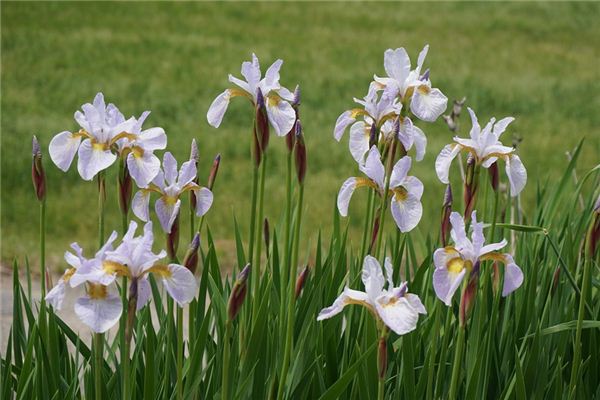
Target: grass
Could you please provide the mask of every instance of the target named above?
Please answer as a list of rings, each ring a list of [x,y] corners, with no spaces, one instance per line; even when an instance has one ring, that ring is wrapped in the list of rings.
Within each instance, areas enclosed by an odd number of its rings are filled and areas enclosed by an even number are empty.
[[[290,87],[300,82],[303,93],[302,113],[309,155],[305,227],[314,246],[318,229],[331,234],[330,207],[342,181],[356,170],[347,150],[347,138],[338,146],[331,136],[336,117],[352,105],[351,97],[364,95],[373,73],[383,73],[382,56],[385,48],[405,46],[414,57],[426,42],[432,46],[425,66],[431,67],[433,83],[452,99],[464,96],[482,119],[510,114],[518,118],[507,135],[521,136],[520,153],[533,181],[553,183],[561,174],[566,161],[564,153],[586,136],[577,174],[594,166],[600,147],[600,109],[600,74],[596,65],[600,7],[596,4],[449,4],[233,3],[171,4],[149,3],[2,3],[2,97],[1,101],[2,263],[9,266],[13,259],[36,258],[37,210],[30,182],[30,136],[37,133],[45,149],[54,133],[75,128],[72,113],[101,90],[128,115],[153,110],[149,123],[166,128],[170,150],[179,158],[187,157],[192,136],[200,141],[201,176],[206,176],[215,153],[222,152],[223,159],[215,193],[215,206],[208,217],[216,241],[223,250],[226,265],[234,264],[233,214],[246,232],[250,194],[249,143],[251,116],[244,102],[234,102],[220,130],[209,127],[204,116],[212,99],[227,86],[227,73],[238,73],[240,64],[254,50],[265,64],[283,57],[282,82]],[[95,183],[80,184],[75,167],[65,175],[46,158],[50,199],[48,206],[48,259],[51,266],[62,270],[62,252],[76,238],[84,238],[83,245],[95,243],[87,233],[95,229]],[[433,159],[451,136],[441,121],[421,126],[429,137],[428,153],[414,171],[425,184],[425,217],[418,228],[423,237],[436,231],[443,189],[433,172]],[[277,223],[282,218],[285,201],[285,162],[283,141],[272,139],[267,185],[266,216]],[[360,240],[362,203],[367,197],[359,195],[350,210],[350,239],[355,243]],[[527,211],[534,210],[536,199],[534,184],[525,190],[523,204]],[[116,176],[108,174],[108,204],[116,204]],[[109,206],[106,226],[118,226],[118,211]]]

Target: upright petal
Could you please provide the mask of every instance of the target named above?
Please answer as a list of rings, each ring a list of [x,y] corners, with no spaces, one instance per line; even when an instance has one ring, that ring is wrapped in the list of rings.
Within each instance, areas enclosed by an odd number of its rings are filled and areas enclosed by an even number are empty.
[[[141,132],[137,139],[141,144],[144,149],[148,151],[161,150],[165,149],[167,145],[167,137],[165,132],[163,128],[158,127],[154,127],[148,129]]]
[[[281,137],[287,135],[294,125],[296,118],[296,114],[292,106],[288,102],[283,100],[278,95],[267,97],[266,105],[267,113],[270,123],[274,128],[277,135]]]
[[[210,125],[216,128],[220,126],[224,115],[228,107],[231,98],[231,94],[229,88],[215,98],[211,104],[207,113],[207,120]]]
[[[355,122],[357,120],[352,116],[352,112],[349,110],[341,114],[336,121],[333,135],[336,141],[340,141],[347,127]]]
[[[453,159],[457,156],[461,149],[460,145],[456,144],[447,144],[441,151],[437,157],[435,163],[435,167],[437,175],[441,182],[445,184],[449,184],[449,170]]]
[[[99,333],[103,333],[107,331],[117,323],[121,315],[122,309],[122,305],[120,297],[114,294],[107,294],[105,298],[93,298],[87,295],[78,299],[75,304],[75,312],[82,322],[86,324],[94,332]]]
[[[421,51],[418,56],[417,65],[415,70],[418,76],[420,73],[429,49],[429,45],[427,43]]]
[[[405,156],[398,160],[395,164],[392,171],[390,181],[390,188],[395,188],[402,184],[407,175],[407,174],[410,169],[412,162],[411,158],[409,156]]]
[[[418,321],[418,313],[411,305],[406,298],[402,297],[388,302],[376,302],[376,311],[386,326],[387,326],[398,335],[403,335],[414,330]]]
[[[446,267],[441,268],[436,268],[433,275],[433,284],[435,292],[438,298],[444,302],[447,306],[451,306],[452,298],[454,294],[460,285],[466,273],[466,268],[457,273],[449,271]]]
[[[383,190],[384,187],[385,169],[381,161],[381,157],[379,152],[376,146],[372,146],[369,152],[366,160],[364,166],[359,166],[360,170],[364,173],[376,183]]]
[[[518,195],[523,189],[526,183],[527,179],[527,173],[525,168],[519,156],[515,154],[511,154],[505,158],[505,164],[506,172],[508,176],[510,184],[510,194],[514,197]]]
[[[163,275],[162,278],[162,283],[169,294],[177,303],[181,307],[191,302],[197,293],[198,288],[196,280],[191,271],[183,266],[176,264],[169,264],[168,267],[169,274]]]
[[[369,132],[366,125],[362,120],[353,124],[350,130],[350,134],[349,145],[350,152],[355,160],[360,164],[364,162],[365,153],[367,153],[369,149]]]
[[[508,243],[506,239],[502,239],[502,241],[501,242],[493,243],[483,246],[480,251],[481,256],[483,256],[487,254],[501,249],[505,247]]]
[[[390,257],[386,257],[384,261],[384,266],[386,274],[386,278],[388,283],[388,290],[390,290],[394,287],[393,282],[393,266]]]
[[[433,122],[446,110],[447,104],[447,98],[438,88],[431,88],[427,85],[421,85],[415,89],[411,100],[411,104],[410,108],[414,115],[420,119],[427,122]]]
[[[404,48],[398,48],[394,50],[390,49],[385,51],[384,56],[384,68],[389,77],[392,78],[401,83],[407,78],[410,71],[411,65],[409,56]]]
[[[166,181],[167,185],[172,185],[176,182],[178,175],[177,162],[173,155],[169,152],[165,152],[163,159],[163,165],[164,177]]]
[[[249,94],[252,95],[250,88],[247,82],[244,81],[233,76],[234,75],[229,74],[228,78],[231,83],[233,83]]]
[[[472,233],[471,238],[472,238],[471,242],[473,246],[474,257],[479,257],[481,249],[485,242],[485,238],[483,232],[483,223],[477,221],[476,210],[473,210],[471,215],[472,227]]]
[[[137,186],[141,188],[146,188],[149,184],[157,175],[160,169],[160,160],[150,151],[137,152],[135,151],[128,154],[127,159],[127,167],[131,176],[134,180]]]
[[[244,77],[248,83],[252,96],[255,97],[256,95],[255,91],[260,81],[261,75],[259,60],[255,54],[252,54],[252,62],[242,62],[241,73]]]
[[[492,132],[496,137],[498,140],[502,134],[506,129],[508,125],[514,121],[514,117],[505,117],[494,124]]]
[[[413,195],[420,200],[422,196],[424,190],[424,186],[422,182],[417,178],[413,176],[407,176],[402,183],[402,185],[407,191],[409,193]]]
[[[150,191],[140,190],[134,195],[132,202],[132,210],[135,216],[141,220],[145,222],[149,220],[149,209]]]
[[[207,187],[202,187],[194,191],[196,199],[196,215],[201,216],[207,213],[211,206],[213,202],[213,194]]]
[[[357,179],[354,177],[350,177],[343,183],[338,194],[337,201],[337,205],[340,215],[344,217],[348,216],[348,209],[350,200],[357,186]]]
[[[279,72],[283,62],[281,59],[278,59],[268,68],[265,74],[264,83],[265,89],[265,94],[269,92],[270,90],[277,89],[279,86],[280,75]]]
[[[196,165],[194,160],[185,161],[181,166],[177,180],[178,185],[182,188],[191,182],[196,178],[197,172]]]
[[[408,193],[402,197],[395,194],[392,198],[391,203],[391,209],[392,215],[397,225],[401,232],[408,232],[415,228],[419,222],[422,216],[423,210],[421,202],[412,193]]]
[[[452,212],[450,216],[450,222],[452,227],[451,230],[451,236],[454,242],[458,246],[463,247],[470,247],[470,242],[466,236],[466,232],[465,223],[463,218],[460,214],[456,212]],[[466,245],[468,241],[468,246]]]
[[[467,107],[471,119],[472,125],[472,127],[470,131],[470,136],[473,141],[478,142],[481,130],[477,117],[474,111],[469,107]]]
[[[49,153],[52,160],[58,168],[65,172],[68,170],[79,147],[81,140],[81,136],[75,136],[70,132],[64,131],[54,136],[49,145]]]
[[[91,180],[95,177],[97,173],[110,167],[116,160],[117,156],[107,149],[93,145],[89,139],[85,139],[81,144],[78,151],[78,171],[81,177],[85,180]]]
[[[385,283],[385,280],[381,266],[376,258],[369,255],[364,258],[361,278],[368,296],[373,302],[378,298],[382,291]]]
[[[503,297],[507,296],[522,285],[524,279],[522,270],[520,268],[514,261],[514,260],[510,254],[503,254],[506,261],[502,294]]]
[[[155,206],[155,211],[160,223],[162,228],[165,233],[171,233],[171,228],[179,212],[181,201],[182,200],[178,199],[173,203],[170,198],[166,201],[163,196],[156,201]]]

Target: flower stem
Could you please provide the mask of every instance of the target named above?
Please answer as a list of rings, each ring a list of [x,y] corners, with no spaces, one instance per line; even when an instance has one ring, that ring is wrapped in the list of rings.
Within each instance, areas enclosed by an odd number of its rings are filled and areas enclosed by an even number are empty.
[[[45,303],[46,289],[46,279],[45,256],[45,247],[46,225],[46,202],[45,197],[40,203],[40,264],[41,286],[41,300],[43,305]]]
[[[129,391],[129,355],[130,343],[127,339],[127,330],[132,328],[128,326],[130,317],[128,314],[130,300],[127,299],[127,278],[123,275],[121,283],[121,298],[123,306],[123,309],[120,321],[121,351],[122,377],[122,399],[126,400],[130,398]],[[125,235],[127,228],[127,213],[121,213],[121,224],[122,234]]]
[[[286,381],[287,372],[288,372],[291,349],[293,344],[294,312],[296,299],[295,294],[295,278],[297,274],[298,256],[299,241],[302,213],[304,190],[304,184],[299,185],[298,205],[295,224],[295,230],[293,238],[292,255],[290,277],[288,286],[289,290],[288,299],[287,321],[286,338],[282,368],[280,370],[281,372],[277,398],[282,399]]]
[[[184,350],[183,335],[183,308],[178,306],[176,315],[177,321],[177,360],[176,358],[177,366],[177,386],[177,399],[179,400],[183,399],[183,354]]]
[[[289,151],[287,159],[286,188],[285,230],[284,235],[285,252],[284,255],[285,259],[283,264],[283,268],[280,268],[280,278],[281,292],[280,297],[282,300],[280,303],[280,307],[281,337],[284,337],[286,326],[285,312],[286,308],[285,298],[285,294],[289,284],[288,269],[289,271],[291,259],[290,239],[292,227],[291,219],[292,209],[291,211],[292,195],[292,162],[293,152]]]
[[[459,326],[459,328],[455,350],[451,380],[451,382],[448,399],[452,400],[456,399],[456,395],[458,387],[459,381],[459,373],[460,373],[463,349],[465,338],[465,326]]]
[[[258,182],[259,170],[258,166],[253,166],[253,172],[252,195],[251,208],[250,229],[248,247],[248,260],[253,261],[254,245],[255,226],[256,212],[257,198]]]
[[[377,244],[375,250],[375,256],[378,257],[380,253],[382,240],[384,233],[385,217],[384,219],[385,212],[387,208],[389,187],[392,170],[394,163],[396,144],[396,137],[394,137],[390,145],[387,162],[385,184],[384,190],[381,195],[380,218],[379,233],[378,231]]]
[[[256,232],[255,236],[256,242],[256,251],[254,254],[254,260],[252,264],[253,272],[250,277],[254,283],[252,293],[256,296],[258,292],[260,279],[261,262],[262,240],[260,240],[262,227],[264,204],[264,189],[266,177],[266,169],[267,157],[266,153],[263,153],[260,175],[260,182],[258,196],[258,214],[255,223]],[[252,322],[256,317],[259,301],[253,301]]]
[[[230,352],[230,346],[231,326],[231,322],[228,318],[225,328],[225,333],[223,343],[223,363],[221,391],[221,400],[229,400],[229,374]]]
[[[372,220],[374,200],[375,193],[373,190],[369,190],[368,199],[366,209],[366,217],[364,225],[362,240],[361,250],[360,257],[361,261],[365,257],[367,249],[367,244],[370,244],[369,238],[369,234],[371,230],[372,224]]]
[[[94,387],[96,400],[102,399],[102,370],[104,333],[95,333],[93,342],[94,346]],[[105,204],[106,196],[104,171],[98,174],[98,209],[99,207],[98,222],[99,248],[103,247],[104,241],[105,215]]]

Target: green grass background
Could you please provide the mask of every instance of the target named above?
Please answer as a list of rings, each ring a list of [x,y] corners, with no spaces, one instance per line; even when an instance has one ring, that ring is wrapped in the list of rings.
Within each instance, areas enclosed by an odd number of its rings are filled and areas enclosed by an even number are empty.
[[[331,136],[337,115],[353,105],[352,98],[364,96],[373,73],[383,74],[383,50],[404,46],[414,59],[425,43],[431,44],[425,67],[431,68],[431,81],[451,99],[465,96],[482,120],[509,115],[517,117],[505,140],[516,134],[524,139],[518,148],[531,179],[523,194],[524,208],[532,207],[537,183],[552,183],[566,166],[565,152],[586,136],[579,167],[587,170],[598,162],[600,151],[600,76],[598,64],[600,49],[599,4],[461,4],[251,3],[111,3],[2,3],[1,193],[2,261],[37,256],[38,208],[30,182],[30,135],[37,134],[45,150],[54,133],[77,128],[72,113],[102,90],[107,100],[116,103],[126,116],[152,110],[147,126],[163,126],[168,134],[168,147],[180,161],[188,157],[190,140],[196,136],[200,147],[202,180],[206,176],[214,155],[221,151],[223,159],[208,220],[223,259],[233,247],[233,214],[247,230],[251,180],[249,153],[251,113],[246,102],[234,100],[219,130],[209,127],[204,116],[212,99],[228,86],[227,73],[239,74],[240,63],[256,51],[265,69],[275,58],[283,58],[282,83],[290,88],[302,84],[302,118],[309,155],[304,232],[313,242],[319,227],[328,233],[334,198],[344,178],[355,174],[356,167],[347,149],[347,136],[340,145]],[[96,239],[96,184],[80,180],[74,165],[65,175],[44,154],[48,180],[48,250],[51,266],[60,267],[62,254],[72,240],[92,247]],[[425,215],[419,227],[421,235],[436,234],[443,187],[434,174],[433,162],[440,149],[452,139],[442,120],[432,124],[420,124],[429,141],[426,158],[412,170],[425,184]],[[285,147],[283,141],[272,137],[266,190],[266,215],[276,221],[284,208]],[[119,228],[115,192],[115,171],[109,172],[109,227]],[[353,241],[359,241],[363,195],[352,206],[349,220]],[[469,125],[463,115],[463,136]]]

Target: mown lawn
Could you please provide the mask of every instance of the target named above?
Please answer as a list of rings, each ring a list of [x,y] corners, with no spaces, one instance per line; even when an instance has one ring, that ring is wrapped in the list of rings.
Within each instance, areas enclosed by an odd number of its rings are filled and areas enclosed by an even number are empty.
[[[537,184],[552,183],[567,165],[564,153],[586,137],[578,167],[587,170],[597,163],[600,152],[600,71],[598,67],[600,35],[599,4],[366,4],[316,3],[256,4],[60,3],[2,3],[1,149],[2,263],[18,258],[36,258],[38,209],[30,181],[30,136],[36,133],[45,147],[55,133],[76,127],[71,115],[100,90],[128,116],[152,109],[149,124],[165,127],[169,138],[169,149],[180,159],[187,158],[190,140],[195,136],[200,144],[202,176],[206,176],[214,155],[221,151],[223,160],[215,191],[216,198],[208,220],[221,253],[233,247],[233,214],[245,231],[250,194],[249,141],[251,114],[246,103],[234,101],[219,131],[209,127],[204,114],[213,98],[227,86],[227,73],[239,74],[240,63],[256,51],[265,67],[276,58],[285,59],[281,82],[293,88],[297,82],[302,85],[302,115],[309,155],[304,232],[313,244],[319,227],[329,233],[334,198],[343,180],[355,173],[355,165],[347,150],[347,138],[339,145],[332,138],[332,128],[339,113],[352,106],[352,96],[363,97],[373,73],[383,74],[383,53],[386,48],[405,46],[414,58],[425,42],[431,45],[426,64],[431,70],[433,83],[451,99],[464,96],[482,119],[512,115],[518,118],[507,135],[523,138],[518,149],[531,177],[524,192],[523,206],[532,209]],[[92,243],[96,226],[96,184],[81,182],[75,167],[65,175],[45,157],[49,189],[48,214],[51,235],[48,239],[50,263],[56,267],[67,244],[79,239],[84,246]],[[452,138],[442,121],[422,126],[429,139],[427,156],[412,172],[425,182],[424,215],[418,230],[424,236],[436,234],[443,185],[436,179],[432,164],[440,148]],[[275,222],[283,211],[285,162],[283,141],[273,138],[270,150],[266,215]],[[109,186],[108,227],[119,228],[114,185]],[[351,205],[351,237],[359,240],[361,221],[352,217],[363,212],[359,200]],[[117,182],[112,170],[108,182]]]

